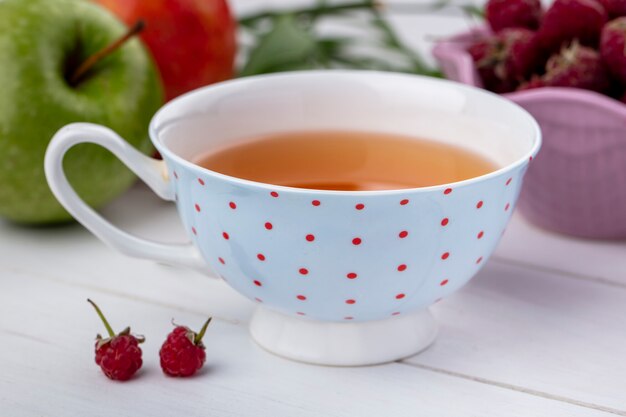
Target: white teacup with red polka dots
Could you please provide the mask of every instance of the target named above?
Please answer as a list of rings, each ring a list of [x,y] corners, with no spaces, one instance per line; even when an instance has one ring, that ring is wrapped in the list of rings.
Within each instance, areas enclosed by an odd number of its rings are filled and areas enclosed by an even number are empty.
[[[222,277],[230,286],[260,305],[250,325],[253,338],[267,350],[292,359],[330,365],[359,365],[390,361],[415,354],[429,345],[436,335],[436,325],[426,307],[463,286],[482,267],[496,246],[515,205],[526,169],[541,145],[540,132],[535,120],[520,107],[500,97],[478,89],[432,78],[377,72],[341,71],[312,71],[245,78],[203,88],[168,103],[155,115],[150,127],[151,139],[164,158],[162,162],[143,156],[108,128],[84,123],[66,126],[55,135],[46,154],[46,173],[52,190],[69,212],[106,243],[132,256],[189,266]],[[414,189],[363,192],[321,191],[283,187],[234,178],[196,166],[188,161],[195,155],[260,134],[318,129],[385,132],[435,140],[477,151],[502,168],[486,175],[452,184]],[[85,205],[69,186],[62,169],[62,157],[70,147],[85,142],[100,144],[118,156],[162,198],[175,201],[191,243],[187,245],[167,245],[134,237],[114,227]]]

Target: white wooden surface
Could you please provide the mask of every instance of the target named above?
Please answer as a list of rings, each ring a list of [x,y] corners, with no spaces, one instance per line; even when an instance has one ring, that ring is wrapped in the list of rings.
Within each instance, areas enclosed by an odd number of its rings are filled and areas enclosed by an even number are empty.
[[[246,325],[254,306],[223,284],[189,272],[127,258],[110,250],[79,226],[42,229],[22,228],[0,222],[0,417],[43,416],[268,416],[343,416],[566,417],[626,416],[626,242],[588,242],[554,235],[532,227],[516,214],[494,258],[467,287],[432,308],[442,326],[437,342],[421,355],[393,364],[363,368],[325,368],[290,362],[265,353],[248,338]],[[128,324],[148,338],[143,347],[145,364],[138,377],[127,383],[114,383],[105,378],[93,362],[93,337],[104,329],[85,300],[88,296],[98,301],[117,330]],[[208,359],[206,370],[187,380],[165,378],[160,371],[157,352],[164,337],[171,328],[170,319],[196,327],[210,314],[216,318],[207,335]],[[103,210],[114,222],[143,236],[184,241],[174,208],[158,199],[140,185]],[[418,47],[425,47],[423,34],[438,36],[455,31],[466,25],[461,18],[446,17],[431,19],[401,17],[394,19],[405,36]],[[245,10],[254,0],[239,0],[234,6]]]

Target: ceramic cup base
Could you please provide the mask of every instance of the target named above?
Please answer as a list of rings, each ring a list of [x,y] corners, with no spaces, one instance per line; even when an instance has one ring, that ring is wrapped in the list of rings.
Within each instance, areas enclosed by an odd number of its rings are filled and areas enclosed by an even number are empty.
[[[427,348],[435,339],[438,326],[432,315],[427,309],[379,321],[341,323],[317,321],[285,315],[260,306],[255,313],[250,324],[250,331],[253,338],[264,349],[279,356],[306,363],[335,366],[364,366],[390,362],[414,355]]]

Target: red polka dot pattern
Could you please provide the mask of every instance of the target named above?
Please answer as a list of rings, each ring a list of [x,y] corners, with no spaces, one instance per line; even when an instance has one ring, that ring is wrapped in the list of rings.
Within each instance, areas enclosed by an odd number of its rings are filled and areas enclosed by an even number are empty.
[[[344,207],[349,209],[353,206],[356,211],[364,211],[358,214],[354,213],[354,223],[345,223],[353,229],[337,229],[342,233],[351,232],[358,236],[347,236],[350,242],[344,240],[343,243],[335,241],[333,235],[328,236],[324,235],[321,242],[311,245],[305,259],[300,261],[295,256],[294,261],[308,266],[298,268],[298,264],[294,265],[298,273],[291,277],[293,282],[297,289],[291,293],[290,297],[294,297],[300,301],[309,301],[306,305],[307,312],[298,312],[295,308],[291,310],[293,314],[303,315],[308,314],[318,319],[318,317],[311,308],[318,308],[319,303],[332,303],[353,306],[349,308],[354,311],[354,316],[345,316],[340,313],[334,319],[352,320],[356,318],[362,320],[369,320],[368,311],[371,301],[367,299],[361,299],[362,294],[369,297],[368,292],[362,292],[361,285],[368,285],[380,272],[367,270],[359,261],[363,253],[369,256],[377,251],[382,250],[380,265],[393,273],[394,263],[389,264],[389,259],[385,260],[386,245],[392,245],[398,260],[410,260],[413,254],[420,252],[411,252],[415,243],[431,237],[431,233],[441,233],[442,241],[432,242],[441,248],[448,250],[440,252],[440,259],[447,262],[434,267],[440,279],[434,278],[429,291],[440,291],[442,296],[444,290],[440,287],[446,287],[450,282],[449,278],[442,279],[441,275],[455,277],[455,284],[452,289],[455,289],[464,284],[467,279],[462,270],[458,277],[455,269],[457,264],[467,262],[466,251],[471,253],[471,242],[479,249],[483,245],[476,240],[490,240],[493,235],[497,235],[500,231],[499,227],[494,228],[490,218],[492,214],[491,209],[505,202],[504,211],[509,211],[512,207],[512,201],[500,200],[500,198],[512,198],[508,191],[502,197],[498,194],[492,195],[477,192],[473,195],[482,198],[463,202],[462,198],[465,198],[465,189],[453,190],[453,188],[444,188],[443,195],[449,195],[455,192],[455,196],[452,200],[446,199],[440,194],[439,202],[452,201],[452,203],[442,204],[442,214],[447,217],[440,217],[439,224],[431,218],[426,222],[415,225],[406,214],[407,212],[396,205],[405,206],[411,202],[408,198],[392,201],[398,211],[398,217],[390,217],[390,221],[381,225],[380,232],[374,228],[374,233],[370,233],[369,224],[373,209],[377,210],[379,206],[370,206],[369,210],[365,211],[366,203],[356,201]],[[202,225],[208,225],[208,231],[213,233],[207,233],[194,240],[211,239],[205,236],[211,236],[215,237],[221,227],[233,233],[233,240],[227,231],[221,231],[223,239],[230,242],[221,243],[227,248],[222,253],[227,254],[240,245],[248,253],[256,254],[256,258],[264,264],[256,264],[259,270],[253,273],[253,277],[242,277],[238,279],[247,278],[247,287],[249,291],[255,291],[265,299],[268,295],[261,293],[270,290],[271,286],[266,288],[267,284],[275,281],[268,281],[268,276],[274,277],[272,270],[279,263],[290,257],[283,254],[271,255],[269,262],[263,253],[253,251],[267,249],[274,239],[293,239],[295,233],[300,234],[300,240],[303,236],[305,241],[311,243],[318,242],[320,230],[324,230],[315,221],[309,222],[308,216],[320,216],[324,211],[302,211],[302,222],[304,230],[298,229],[289,224],[282,225],[280,216],[272,217],[273,212],[260,206],[251,206],[241,194],[233,194],[231,198],[237,198],[237,202],[227,200],[222,202],[225,212],[231,213],[233,217],[232,223],[227,222],[219,223],[211,223],[215,219],[210,216],[214,207],[205,201],[202,197],[198,197],[197,203],[193,203],[193,207],[198,214],[192,224],[197,224],[201,232],[205,231]],[[336,285],[342,285],[346,287],[338,287],[343,291],[350,287],[355,292],[344,294],[355,298],[344,298],[336,299],[329,293],[328,300],[320,300],[318,296],[310,301],[306,294],[313,296],[312,290],[316,287],[307,287],[331,278],[337,271],[329,270],[326,265],[315,263],[320,261],[318,251],[326,245],[342,244],[349,248],[350,244],[354,246],[360,246],[364,247],[354,251],[354,255],[345,258],[345,266],[349,272],[343,271],[343,279],[355,282],[351,283],[343,281],[341,271]],[[408,264],[395,264],[395,269],[399,274],[394,277],[392,273],[387,284],[388,290],[380,295],[391,303],[395,300],[408,300],[397,304],[396,308],[402,309],[405,303],[409,304],[420,298],[416,293],[417,287],[412,279],[412,274],[421,274],[424,268],[416,260],[416,264],[411,266],[416,270],[400,274],[408,270]],[[245,235],[239,231],[239,227],[243,227],[239,213],[231,212],[240,208],[238,203],[243,204],[244,213],[248,207],[252,207],[264,216],[273,220],[262,223],[266,230],[273,230],[275,225],[279,226],[275,234],[267,234],[267,241],[261,241],[261,245],[251,245],[244,240]],[[329,196],[328,202],[315,199],[306,199],[299,204],[315,208],[329,204],[332,209],[334,203]],[[514,177],[494,179],[505,191],[504,186],[508,186],[512,184]],[[284,199],[277,199],[281,196],[277,191],[270,191],[269,195],[277,200],[271,206],[285,204]],[[231,270],[218,271],[224,273],[232,280],[236,280],[236,275],[242,272],[236,268]],[[475,212],[473,216],[464,216],[463,210],[468,211],[473,210],[472,205],[478,210],[486,208],[486,212]],[[395,316],[406,312],[387,309],[385,314]],[[204,187],[207,183],[202,179],[191,176],[192,183],[196,181]],[[247,296],[258,302],[263,302],[262,298],[256,297],[253,292]],[[483,255],[475,258],[475,266],[483,263]],[[195,237],[199,235],[195,226],[188,226]],[[454,204],[456,198],[461,199],[456,207],[448,207],[449,204]],[[219,264],[226,265],[224,258],[217,257]],[[456,247],[457,242],[463,242],[465,246]],[[413,201],[413,206],[417,201],[419,209],[421,203],[418,199]],[[277,303],[274,293],[271,297],[273,303]],[[437,229],[438,226],[446,227],[445,234],[442,229]],[[438,293],[434,293],[429,300],[433,300]],[[368,239],[368,245],[363,245],[364,239]],[[207,215],[203,212],[201,205],[205,208]],[[455,252],[455,257],[451,258],[451,252]],[[312,268],[314,273],[310,273],[308,268]],[[215,224],[217,224],[218,230],[213,229]],[[518,189],[518,180],[514,186]],[[411,233],[412,239],[406,239]],[[226,203],[231,210],[225,208]],[[265,276],[261,271],[265,272],[269,275]],[[329,304],[329,308],[337,308]],[[486,257],[489,253],[482,252]],[[264,230],[257,225],[257,229]],[[460,229],[461,234],[456,235]],[[328,215],[333,215],[332,210]],[[399,240],[389,241],[394,238]],[[287,199],[291,205],[291,199]],[[388,223],[389,228],[384,227]],[[174,176],[178,175],[174,171]],[[504,214],[500,212],[504,219]],[[408,293],[412,297],[407,297]],[[295,207],[297,203],[293,203]],[[371,250],[371,254],[367,254]]]

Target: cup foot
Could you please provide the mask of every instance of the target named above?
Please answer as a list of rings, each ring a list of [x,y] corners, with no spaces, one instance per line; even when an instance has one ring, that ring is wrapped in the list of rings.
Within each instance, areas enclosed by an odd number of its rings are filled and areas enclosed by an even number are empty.
[[[273,354],[293,360],[313,364],[335,366],[363,366],[391,362],[417,354],[428,347],[435,339],[437,332],[437,323],[427,309],[383,320],[365,322],[343,323],[317,321],[288,316],[260,306],[251,320],[250,331],[253,339],[262,347]]]

